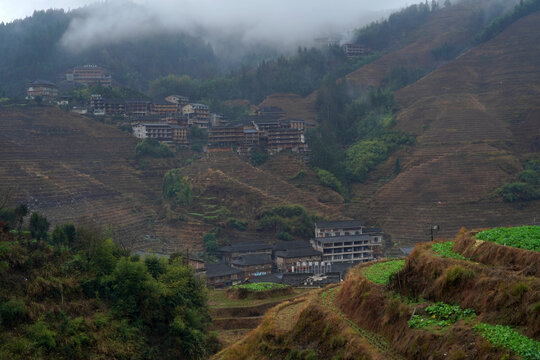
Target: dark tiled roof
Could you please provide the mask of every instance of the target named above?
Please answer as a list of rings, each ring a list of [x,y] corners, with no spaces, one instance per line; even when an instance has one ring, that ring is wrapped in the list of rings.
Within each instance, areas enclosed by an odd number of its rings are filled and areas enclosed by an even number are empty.
[[[243,271],[238,269],[233,268],[224,263],[219,263],[215,264],[205,264],[206,272],[206,277],[209,278],[213,277],[230,275],[243,273]]]
[[[288,258],[307,257],[316,256],[320,256],[321,254],[322,253],[310,247],[305,247],[307,248],[300,248],[290,249],[282,251],[277,251],[275,256],[277,257]]]
[[[362,226],[362,222],[358,220],[342,220],[338,221],[329,221],[317,222],[316,225],[319,228],[355,228],[360,227]]]
[[[226,246],[223,247],[219,249],[222,252],[227,253],[248,251],[254,251],[271,250],[273,246],[260,242],[256,242],[258,243],[239,243]]]
[[[342,236],[322,237],[318,237],[314,240],[323,242],[324,243],[344,242],[364,240],[370,240],[372,235],[368,234],[362,234],[358,235],[350,235]]]
[[[165,258],[167,259],[171,257],[169,256],[171,255],[154,252],[137,251],[134,253],[142,258],[150,257]]]
[[[267,282],[276,283],[281,283],[282,279],[281,274],[268,274],[266,275],[258,276],[248,279],[248,282],[251,283]]]
[[[381,228],[363,228],[362,231],[362,233],[373,234],[382,234],[383,232]]]
[[[44,80],[36,80],[34,81],[29,83],[30,86],[36,86],[41,85],[46,86],[57,87],[56,84],[50,81]]]
[[[267,264],[271,264],[273,262],[272,261],[269,254],[252,254],[250,255],[245,255],[239,258],[232,261],[231,262],[232,264],[240,266],[261,265]]]
[[[280,241],[276,242],[273,246],[273,250],[276,251],[281,251],[289,249],[302,248],[311,247],[310,243],[306,241],[300,240],[294,240],[292,241]]]
[[[360,263],[358,262],[333,262],[331,266],[331,273],[337,273],[341,274],[341,278],[344,279],[349,270],[356,265]]]
[[[282,283],[288,285],[296,286],[303,285],[307,278],[313,276],[313,273],[284,273],[282,279]]]
[[[284,112],[284,110],[278,107],[274,106],[269,106],[271,107],[262,107],[257,110],[259,112]]]

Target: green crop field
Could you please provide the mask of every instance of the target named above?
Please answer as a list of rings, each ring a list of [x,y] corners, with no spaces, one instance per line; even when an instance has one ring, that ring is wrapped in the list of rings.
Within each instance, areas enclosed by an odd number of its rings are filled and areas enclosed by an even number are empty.
[[[378,284],[387,284],[390,276],[400,271],[404,267],[405,260],[393,260],[391,261],[377,263],[368,267],[362,269],[362,272],[365,277],[371,281]]]
[[[480,232],[476,236],[477,239],[493,242],[498,244],[536,251],[540,251],[540,226],[520,226],[522,227],[504,228],[496,228]]]
[[[287,288],[289,286],[287,285],[272,283],[252,283],[250,284],[246,284],[236,285],[232,287],[233,289],[237,288],[246,289],[252,291],[265,291],[277,289]]]
[[[453,244],[452,240],[447,242],[439,243],[434,243],[432,246],[432,251],[439,255],[443,257],[459,259],[462,260],[467,260],[463,256],[459,254],[452,251]]]

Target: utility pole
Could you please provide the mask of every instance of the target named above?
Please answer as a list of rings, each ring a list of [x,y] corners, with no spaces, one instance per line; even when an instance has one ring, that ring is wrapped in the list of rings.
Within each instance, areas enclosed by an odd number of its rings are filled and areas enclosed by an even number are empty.
[[[440,229],[439,225],[430,224],[430,227],[431,241],[435,240],[434,239],[434,233],[439,230],[440,230]]]

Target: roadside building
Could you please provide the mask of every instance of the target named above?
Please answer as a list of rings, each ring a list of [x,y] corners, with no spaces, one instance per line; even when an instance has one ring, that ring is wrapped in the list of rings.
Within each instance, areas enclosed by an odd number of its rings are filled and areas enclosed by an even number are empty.
[[[58,87],[52,82],[45,80],[35,80],[37,81],[30,82],[27,87],[27,98],[32,99],[39,97],[44,100],[49,101],[55,100],[58,96]]]
[[[254,277],[270,274],[272,270],[272,260],[270,254],[265,253],[263,254],[257,254],[243,255],[231,261],[230,265],[234,268],[242,270],[244,272],[244,276],[249,278]]]
[[[155,114],[162,114],[164,115],[174,113],[178,113],[179,109],[178,104],[177,104],[166,102],[162,103],[152,103],[151,106],[151,112]]]
[[[361,222],[357,220],[345,220],[343,221],[337,221],[317,222],[315,225],[315,238],[311,240],[312,245],[314,249],[321,251],[323,256],[322,260],[326,262],[366,262],[376,259],[381,253],[383,233],[381,229],[377,228],[364,228]]]

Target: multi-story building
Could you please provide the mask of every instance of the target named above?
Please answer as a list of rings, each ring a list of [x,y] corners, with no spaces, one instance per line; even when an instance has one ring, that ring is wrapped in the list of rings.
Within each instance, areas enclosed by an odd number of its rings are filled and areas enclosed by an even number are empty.
[[[205,275],[206,279],[207,286],[210,287],[220,288],[229,286],[234,285],[242,281],[244,276],[244,272],[242,270],[234,268],[224,263],[218,263],[216,264],[206,264],[206,270],[203,274]]]
[[[341,46],[343,50],[344,51],[348,58],[352,58],[364,56],[370,54],[371,52],[368,48],[362,45],[358,44],[345,44]]]
[[[197,118],[201,120],[205,120],[209,121],[209,108],[207,105],[196,103],[192,103],[186,105],[182,107],[182,114],[188,116],[189,119]]]
[[[151,107],[151,103],[150,101],[142,100],[127,100],[129,101],[125,101],[125,110],[127,114],[138,116],[139,115],[146,115],[150,113]]]
[[[111,87],[112,83],[112,78],[111,73],[100,67],[96,65],[85,65],[83,66],[76,67],[66,72],[66,80],[69,82],[73,82],[89,86],[99,85]]]
[[[314,249],[321,251],[323,256],[322,260],[332,262],[364,262],[373,260],[377,257],[381,250],[382,244],[382,230],[375,228],[368,228],[364,229],[361,222],[356,220],[342,221],[318,222],[315,225],[315,238],[311,240],[312,245]]]
[[[27,89],[27,97],[31,99],[36,99],[34,98],[39,97],[44,100],[48,101],[56,99],[58,96],[58,90],[57,85],[49,81],[43,80],[37,80],[28,84]]]
[[[187,128],[178,125],[174,125],[163,123],[141,123],[133,126],[133,133],[137,138],[142,139],[150,138],[155,139],[162,142],[170,143],[174,143],[180,145],[187,145],[189,144],[187,136]]]
[[[105,113],[108,115],[121,115],[125,114],[125,102],[122,100],[105,100]]]
[[[267,132],[268,136],[268,150],[272,153],[279,152],[283,150],[290,150],[296,152],[303,152],[307,150],[307,145],[305,141],[304,135],[302,131],[297,129],[283,128],[273,129]]]
[[[244,131],[243,126],[225,126],[213,127],[209,129],[208,134],[208,142],[210,148],[224,148],[233,149],[239,146],[243,141]]]
[[[305,130],[305,121],[301,119],[288,119],[281,121],[281,123],[282,127],[300,130],[303,131]]]
[[[165,114],[178,113],[179,111],[179,106],[180,105],[172,103],[167,102],[163,103],[152,103],[151,105],[152,113],[157,114]]]

